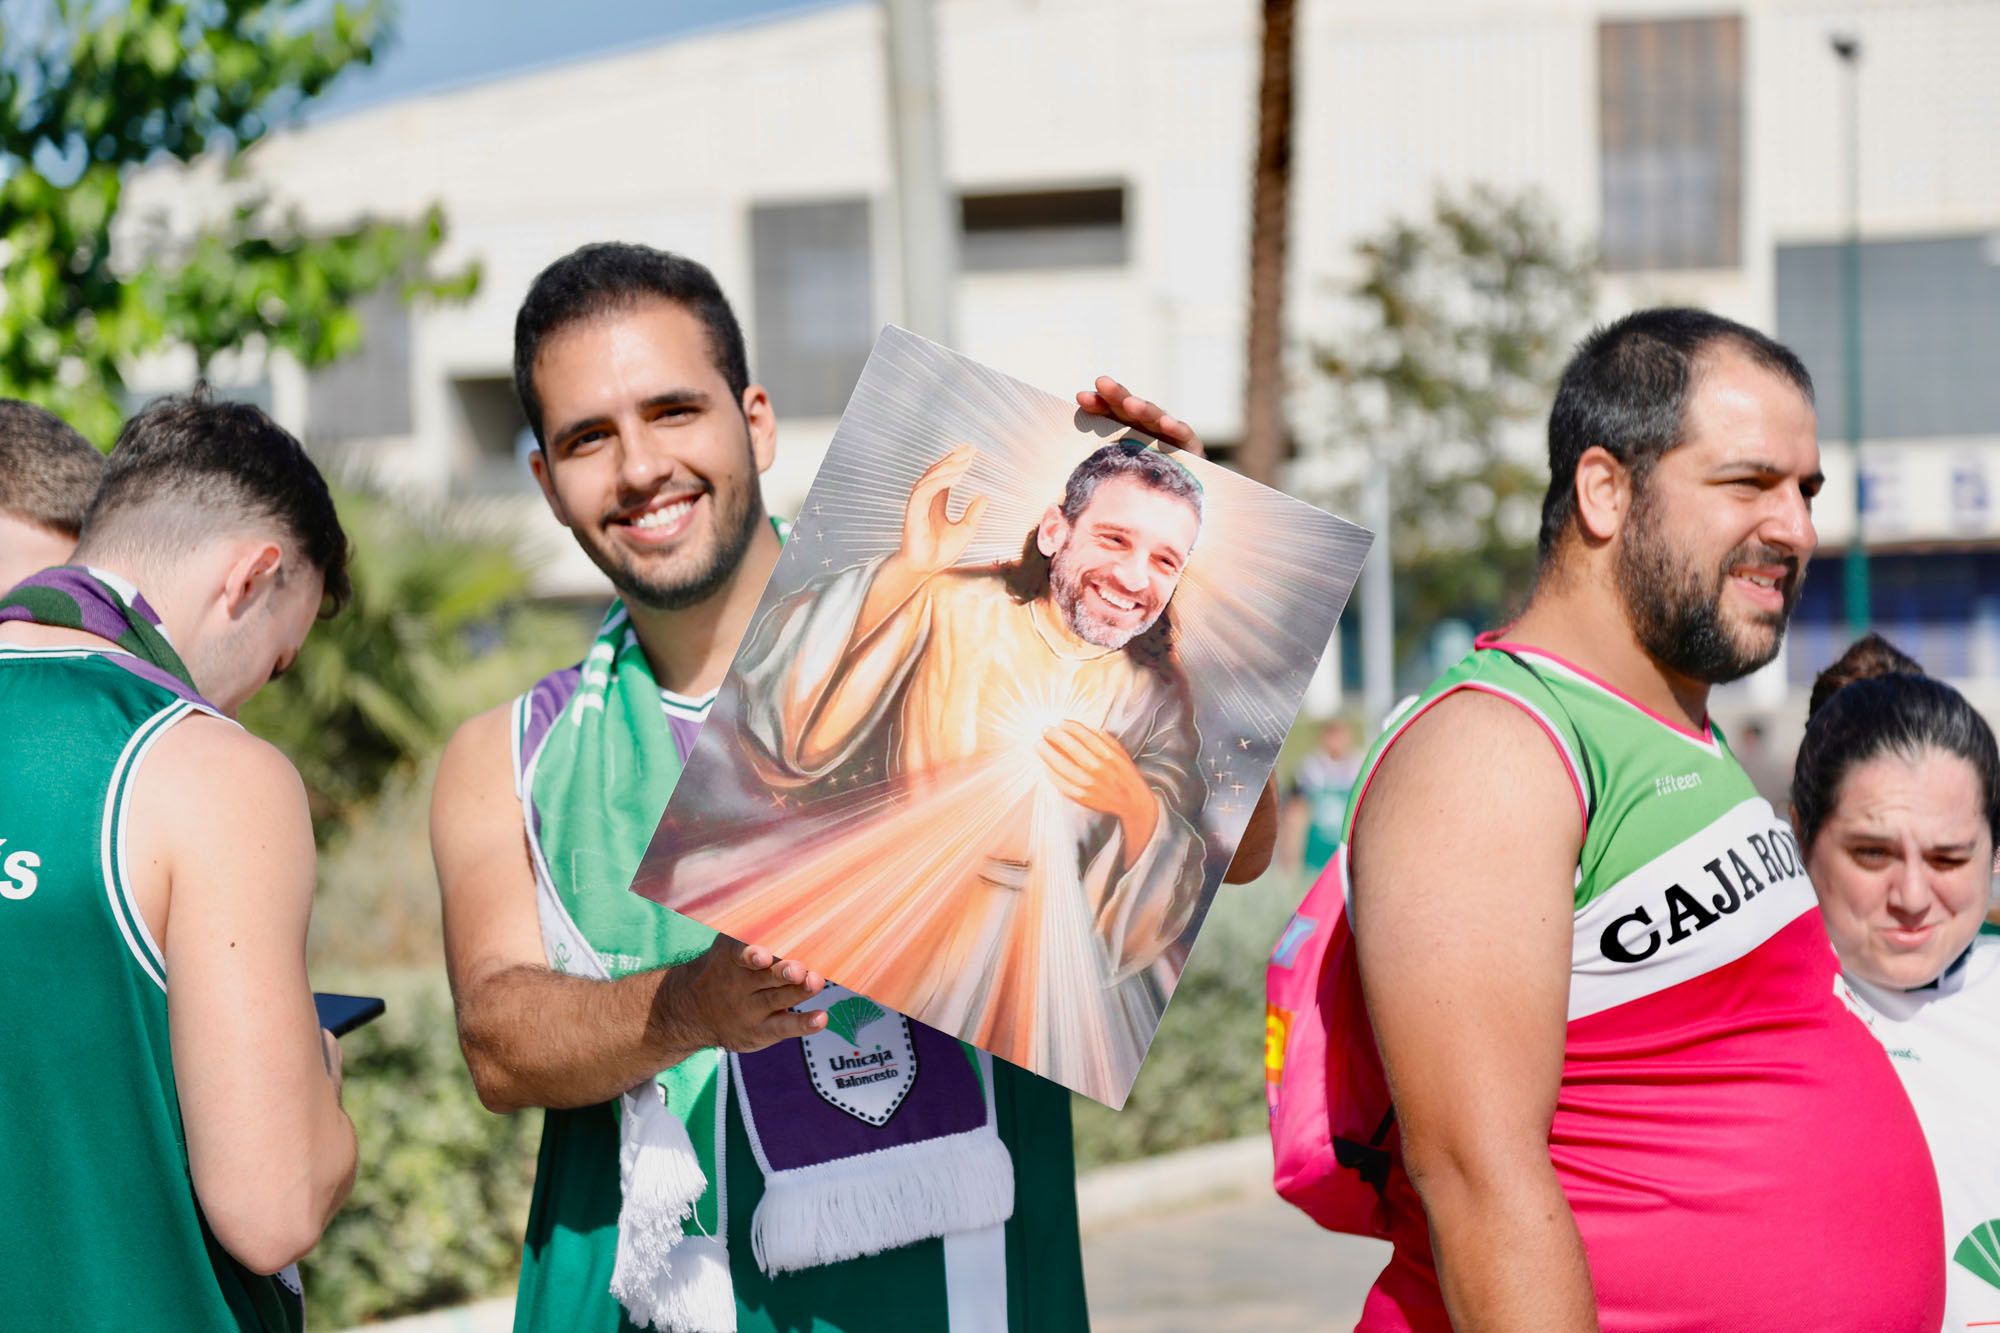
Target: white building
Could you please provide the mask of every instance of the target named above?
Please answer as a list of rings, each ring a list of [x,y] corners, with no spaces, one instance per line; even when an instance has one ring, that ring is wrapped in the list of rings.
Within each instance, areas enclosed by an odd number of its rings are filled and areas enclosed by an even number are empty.
[[[1893,552],[1877,562],[1876,619],[1941,674],[2000,678],[2000,4],[1970,0],[1598,0],[1301,0],[1290,326],[1310,336],[1357,237],[1397,215],[1421,214],[1438,186],[1539,187],[1578,235],[1598,238],[1613,308],[1668,299],[1703,304],[1775,332],[1802,351],[1820,382],[1822,433],[1843,440],[1838,249],[1849,220],[1844,71],[1829,36],[1858,35],[1869,537]],[[485,280],[472,302],[445,310],[372,305],[369,346],[356,360],[311,378],[280,364],[256,371],[277,414],[316,446],[436,495],[525,494],[509,368],[513,312],[536,270],[577,243],[620,237],[683,251],[712,266],[746,323],[754,374],[772,388],[781,418],[781,459],[767,492],[781,510],[801,497],[874,333],[900,306],[882,18],[876,4],[858,3],[684,38],[360,110],[269,141],[253,155],[257,180],[319,223],[445,207],[451,232],[446,265],[479,259]],[[945,169],[962,203],[955,342],[972,355],[1059,392],[1106,368],[1165,401],[1222,446],[1239,435],[1259,7],[1250,0],[940,0],[936,10]],[[1837,576],[1826,567],[1809,585],[1790,659],[1795,684],[1842,641]],[[185,221],[224,197],[212,179],[155,173],[135,184],[131,203]],[[1820,525],[1825,548],[1848,541],[1853,483],[1844,448],[1828,447]],[[587,592],[595,573],[578,560],[550,567],[551,591]],[[151,388],[186,372],[167,361],[138,381]]]

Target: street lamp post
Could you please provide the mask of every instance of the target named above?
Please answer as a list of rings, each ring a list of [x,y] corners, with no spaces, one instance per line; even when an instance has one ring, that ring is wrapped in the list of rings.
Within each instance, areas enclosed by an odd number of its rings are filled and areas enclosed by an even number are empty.
[[[1832,49],[1846,71],[1848,150],[1848,232],[1843,254],[1843,351],[1844,411],[1854,483],[1853,530],[1844,561],[1845,604],[1849,633],[1855,638],[1868,631],[1872,619],[1868,559],[1863,530],[1864,505],[1862,451],[1861,258],[1860,246],[1859,101],[1860,40],[1855,34],[1834,34],[1830,40]]]

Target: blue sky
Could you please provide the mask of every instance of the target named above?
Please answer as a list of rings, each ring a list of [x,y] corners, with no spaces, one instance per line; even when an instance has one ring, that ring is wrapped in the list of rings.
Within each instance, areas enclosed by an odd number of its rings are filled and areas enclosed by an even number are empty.
[[[842,0],[403,0],[397,5],[393,36],[371,67],[350,71],[307,111],[307,119],[318,119],[404,96],[452,87],[510,72],[549,65],[712,28],[742,24],[778,14],[826,7]]]

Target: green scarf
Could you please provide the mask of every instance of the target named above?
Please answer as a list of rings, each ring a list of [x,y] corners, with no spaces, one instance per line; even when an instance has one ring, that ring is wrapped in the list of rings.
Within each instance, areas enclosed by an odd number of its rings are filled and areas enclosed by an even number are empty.
[[[636,896],[628,889],[678,777],[694,728],[678,737],[624,608],[615,604],[603,623],[566,700],[542,699],[545,716],[535,717],[539,690],[517,704],[516,737],[534,747],[521,768],[521,794],[533,835],[542,935],[553,968],[602,980],[685,962],[708,949],[717,932]],[[733,1328],[735,1308],[724,1239],[722,1151],[728,1070],[719,1050],[705,1049],[658,1074],[653,1083],[620,1097],[622,1206],[612,1290],[638,1324],[688,1330]]]

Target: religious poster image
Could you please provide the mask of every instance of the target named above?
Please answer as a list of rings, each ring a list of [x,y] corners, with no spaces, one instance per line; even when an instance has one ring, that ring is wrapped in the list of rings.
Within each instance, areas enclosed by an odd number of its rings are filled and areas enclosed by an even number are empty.
[[[637,891],[722,932],[801,960],[837,984],[832,1016],[894,1017],[898,1034],[821,1032],[823,1094],[890,1113],[912,1075],[906,1016],[1109,1104],[1122,1105],[1360,566],[1367,532],[893,327],[879,339],[633,886]]]

